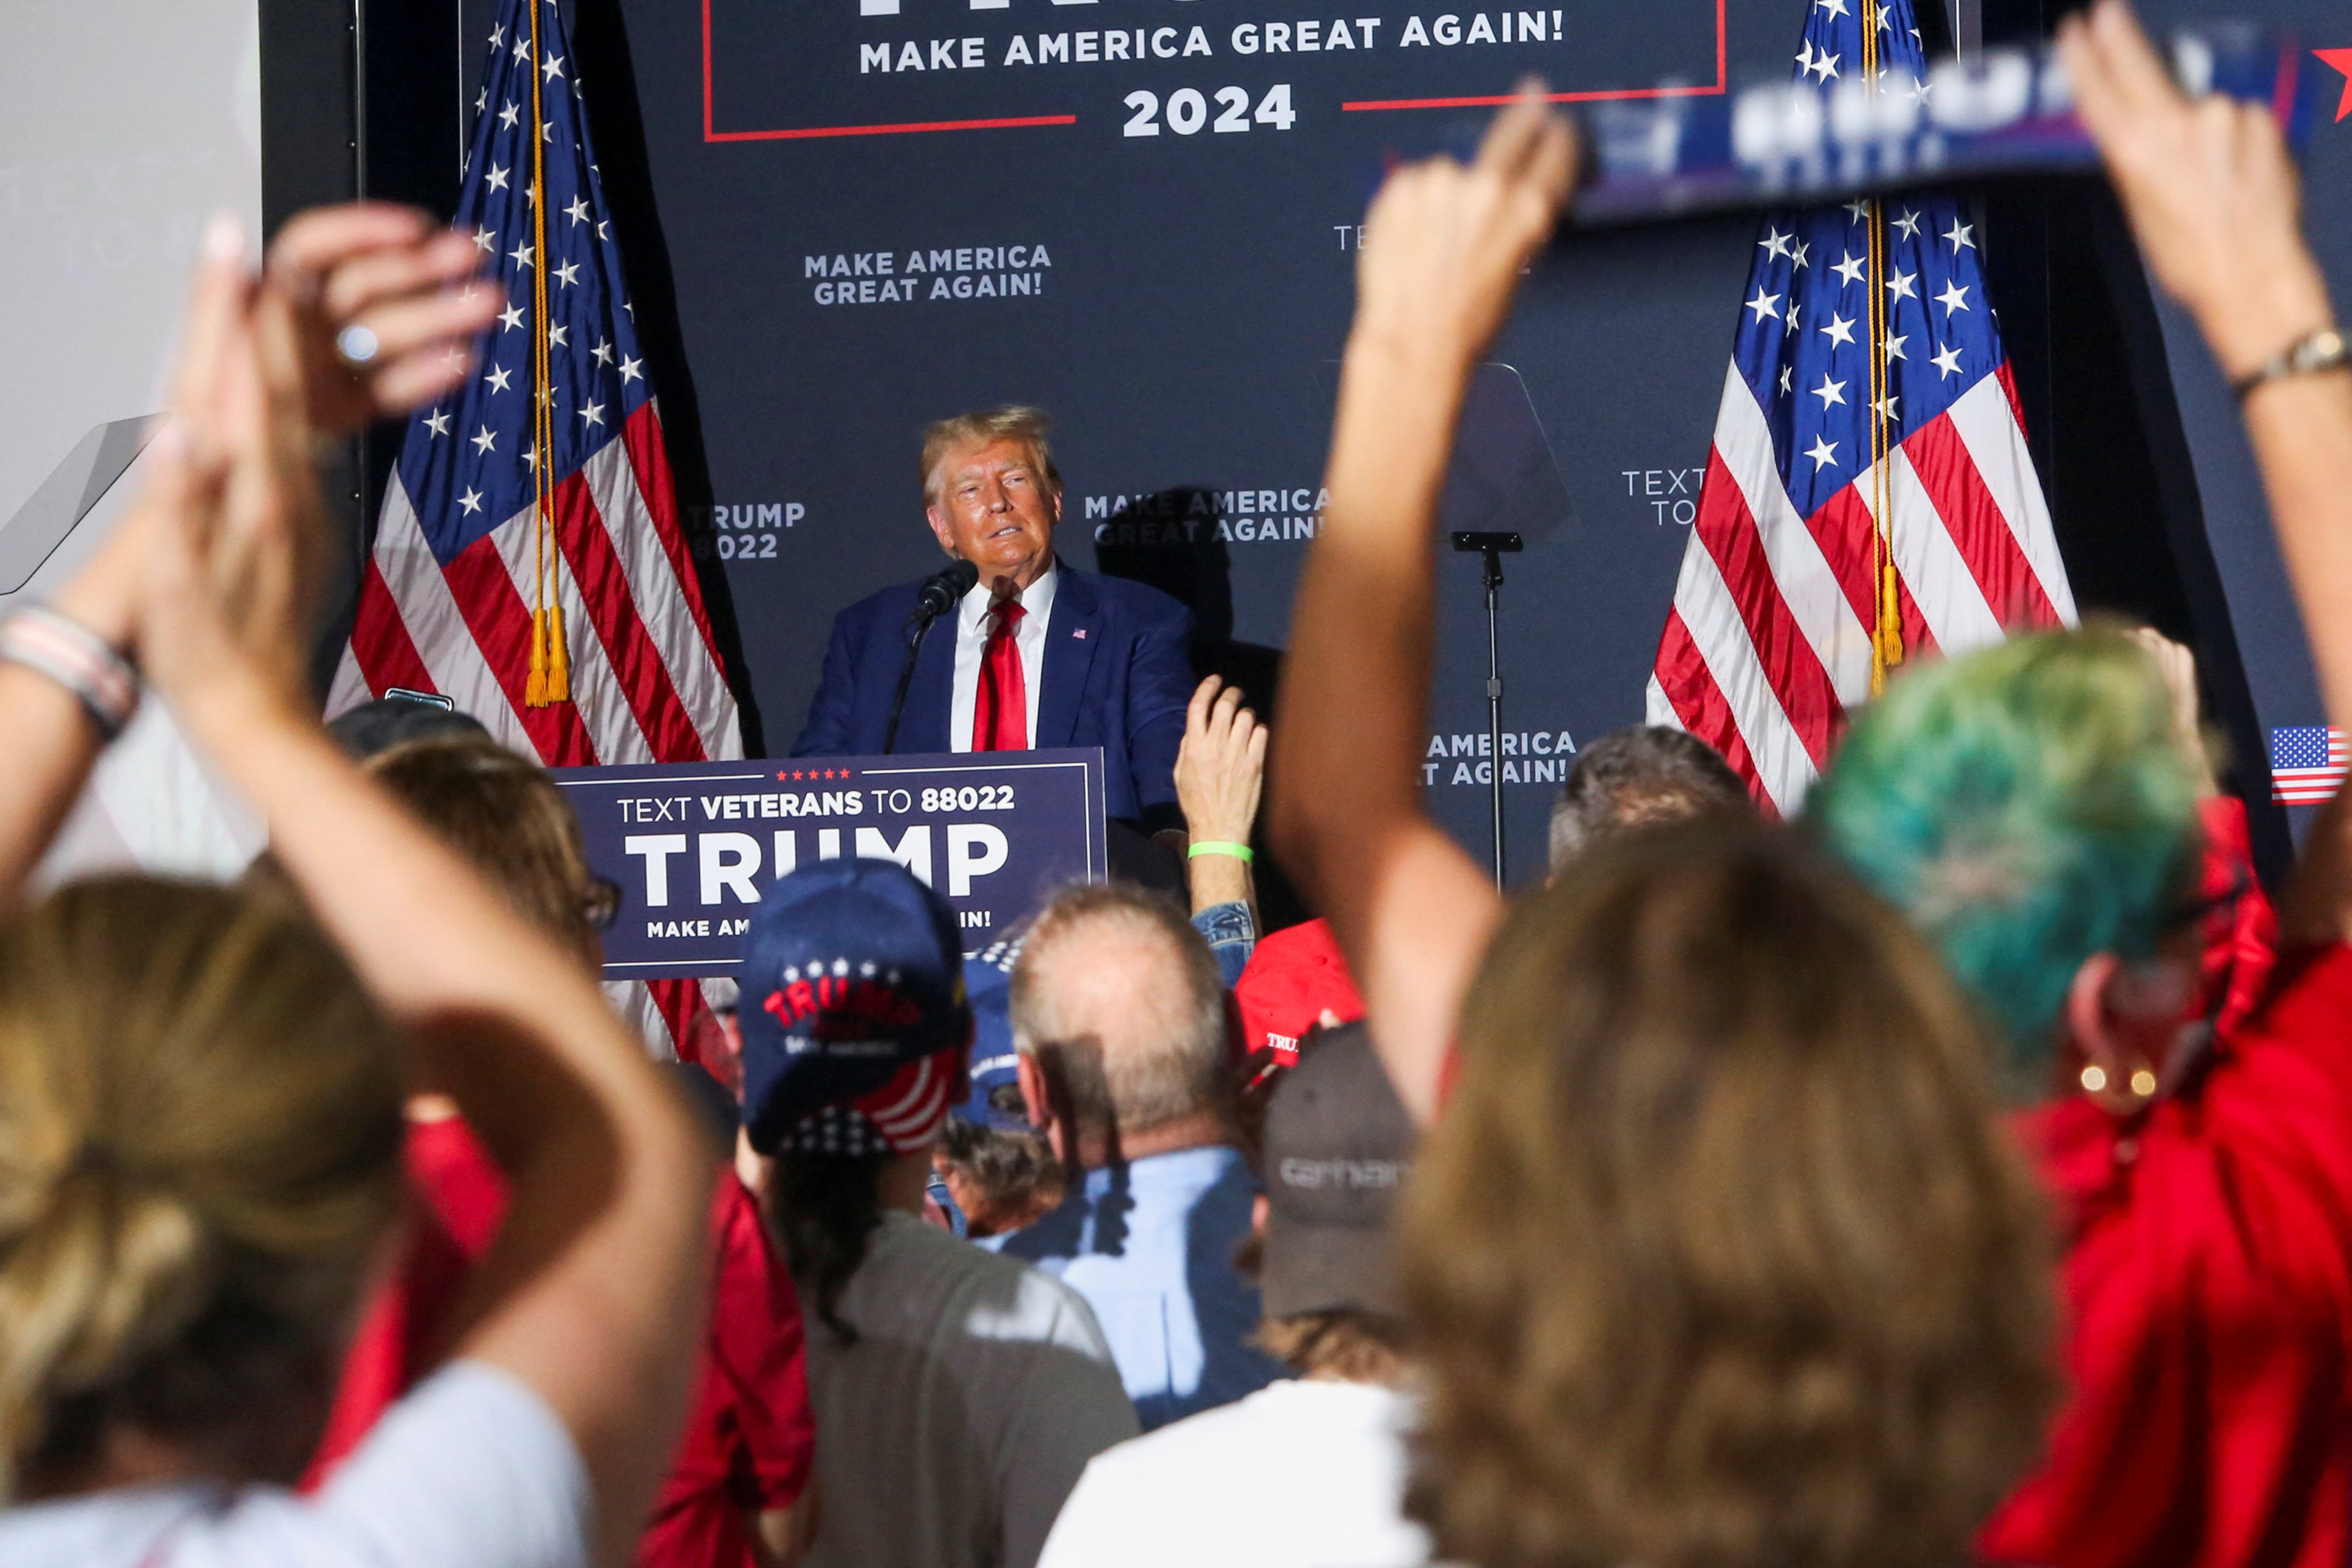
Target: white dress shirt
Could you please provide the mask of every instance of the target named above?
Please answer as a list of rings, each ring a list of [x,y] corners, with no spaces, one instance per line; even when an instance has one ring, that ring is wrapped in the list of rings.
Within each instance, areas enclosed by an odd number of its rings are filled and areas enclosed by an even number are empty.
[[[950,746],[954,752],[971,752],[978,692],[994,601],[984,579],[965,595],[956,609],[956,642],[950,721]],[[1058,573],[1058,563],[1048,566],[1018,597],[1024,613],[1013,634],[1021,661],[1026,697],[1026,742],[1032,749],[1035,744],[1042,683],[1042,662]]]

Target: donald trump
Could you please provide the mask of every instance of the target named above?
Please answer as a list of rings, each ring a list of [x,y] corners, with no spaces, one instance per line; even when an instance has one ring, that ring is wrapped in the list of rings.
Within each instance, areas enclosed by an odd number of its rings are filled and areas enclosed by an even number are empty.
[[[1046,437],[1047,416],[1034,408],[1010,407],[944,420],[928,430],[920,460],[927,520],[942,551],[976,567],[979,580],[950,610],[952,636],[928,635],[915,661],[893,750],[918,753],[1100,746],[1105,752],[1108,815],[1153,828],[1178,826],[1173,773],[1192,689],[1189,611],[1155,589],[1075,569],[1058,561],[1052,540],[1062,512],[1062,488]],[[836,616],[818,690],[793,756],[855,755],[882,752],[923,584],[908,582],[872,595]]]

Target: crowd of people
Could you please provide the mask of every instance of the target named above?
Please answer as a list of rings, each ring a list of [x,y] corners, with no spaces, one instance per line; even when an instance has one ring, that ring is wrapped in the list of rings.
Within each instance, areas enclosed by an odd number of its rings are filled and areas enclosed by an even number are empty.
[[[1335,423],[1326,523],[1307,559],[1274,726],[1213,675],[1163,742],[1190,853],[1162,889],[1123,879],[1061,891],[1014,942],[968,958],[946,902],[894,862],[820,860],[768,888],[698,1064],[655,1063],[595,984],[614,900],[550,777],[457,716],[374,708],[322,727],[304,683],[323,536],[313,437],[414,408],[453,385],[499,301],[470,281],[477,247],[404,211],[359,206],[297,218],[254,272],[233,226],[208,235],[148,486],[114,541],[51,602],[0,626],[0,1564],[103,1568],[1014,1568],[1203,1563],[1317,1568],[1930,1568],[1964,1560],[2071,1568],[2341,1568],[2352,1518],[2352,818],[2326,806],[2273,903],[2252,874],[2243,813],[2214,787],[2186,650],[2120,626],[2037,635],[1904,672],[1856,718],[1796,823],[1766,821],[1725,762],[1680,731],[1634,729],[1585,748],[1554,811],[1549,879],[1509,901],[1429,816],[1416,783],[1433,640],[1433,531],[1468,378],[1572,191],[1573,132],[1532,90],[1499,114],[1475,157],[1402,167],[1372,204]],[[2331,721],[2352,716],[2352,376],[2291,352],[2333,326],[2278,130],[2262,110],[2183,100],[2120,0],[2100,0],[2059,47],[2147,263],[2235,380]],[[268,853],[228,888],[121,876],[33,892],[33,868],[144,689],[269,825]],[[982,597],[931,717],[1025,742],[1035,725],[1034,648]],[[1323,921],[1266,931],[1249,853],[1264,794],[1267,837]],[[1052,474],[1020,420],[985,426],[990,506]],[[986,520],[934,496],[942,544]],[[380,351],[355,370],[331,346],[359,323]]]

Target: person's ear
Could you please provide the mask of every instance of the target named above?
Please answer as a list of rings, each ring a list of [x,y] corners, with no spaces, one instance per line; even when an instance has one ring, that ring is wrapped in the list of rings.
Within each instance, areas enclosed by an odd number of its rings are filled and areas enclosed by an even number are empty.
[[[953,531],[941,507],[935,505],[928,505],[925,513],[926,519],[939,544],[950,555],[957,555],[958,552]]]
[[[2170,1004],[2175,987],[2159,984],[2152,994],[2146,975],[2108,952],[2085,959],[2069,986],[2063,1012],[2066,1031],[2079,1060],[2076,1087],[2111,1113],[2126,1114],[2146,1105],[2157,1088],[2155,1067],[2163,1060],[2181,1020],[2181,1006]]]
[[[1064,496],[1061,486],[1057,483],[1049,483],[1046,489],[1049,503],[1052,524],[1057,526],[1062,518]]]
[[[1050,1100],[1042,1068],[1033,1053],[1024,1050],[1016,1053],[1016,1076],[1029,1123],[1033,1129],[1044,1129],[1051,1121]]]

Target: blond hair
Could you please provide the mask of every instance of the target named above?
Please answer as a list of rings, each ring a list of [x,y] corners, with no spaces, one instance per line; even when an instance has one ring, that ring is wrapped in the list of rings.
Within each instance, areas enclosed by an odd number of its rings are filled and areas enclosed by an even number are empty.
[[[125,877],[69,885],[0,928],[0,1497],[27,1481],[81,1474],[101,1460],[110,1433],[127,1428],[192,1449],[212,1467],[260,1478],[282,1477],[306,1460],[366,1266],[399,1205],[402,1091],[391,1028],[337,949],[288,902],[218,888]]]
[[[2034,1457],[2054,1394],[2053,1248],[2036,1185],[1999,1124],[1988,1039],[1927,948],[1897,915],[1783,833],[1704,823],[1619,838],[1592,848],[1570,878],[1517,908],[1495,941],[1460,1019],[1460,1081],[1423,1151],[1402,1211],[1403,1273],[1416,1352],[1431,1380],[1411,1509],[1433,1528],[1440,1554],[1495,1568],[1698,1568],[1783,1562],[1816,1568],[1899,1568],[1966,1559],[1970,1532]]]
[[[941,490],[940,469],[948,457],[958,451],[1009,439],[1022,442],[1031,453],[1033,465],[1049,489],[1058,493],[1062,485],[1047,437],[1052,417],[1041,409],[1024,405],[1008,405],[991,410],[967,414],[933,423],[926,431],[920,457],[920,475],[926,506],[938,504]]]

